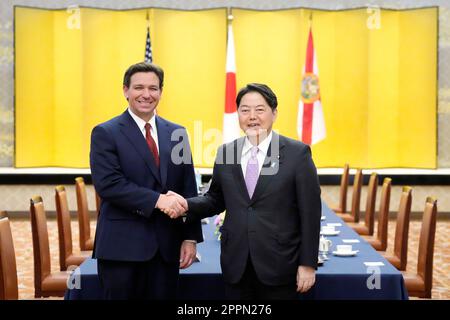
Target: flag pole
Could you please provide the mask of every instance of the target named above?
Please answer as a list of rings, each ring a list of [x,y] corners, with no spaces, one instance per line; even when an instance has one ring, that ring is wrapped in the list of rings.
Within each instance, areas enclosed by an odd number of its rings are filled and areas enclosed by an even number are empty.
[[[232,19],[233,21],[234,17],[232,13],[232,9],[231,7],[227,7],[227,28],[231,23],[232,25]],[[227,29],[228,31],[228,28]],[[228,32],[227,33],[228,35]]]
[[[230,23],[233,19],[234,18],[232,13],[232,9],[233,8],[229,7],[227,9],[227,18]]]
[[[150,16],[148,8],[146,11],[146,15],[147,27],[148,32],[150,32]]]
[[[147,27],[148,33],[150,30],[150,16],[148,8],[146,11],[146,15]]]
[[[234,19],[232,12],[232,8],[231,7],[227,7],[227,44],[228,42],[228,34],[229,29],[228,27],[232,24],[232,20]]]
[[[144,59],[145,62],[149,62],[151,63],[153,62],[152,55],[151,43],[150,36],[150,17],[149,8],[148,10],[147,8],[146,13],[147,30],[146,43]]]

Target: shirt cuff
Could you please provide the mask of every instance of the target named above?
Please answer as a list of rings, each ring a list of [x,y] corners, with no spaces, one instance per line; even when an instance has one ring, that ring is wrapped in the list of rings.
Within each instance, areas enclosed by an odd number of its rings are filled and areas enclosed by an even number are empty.
[[[197,241],[195,240],[184,240],[184,242],[188,242],[192,243],[197,244]]]

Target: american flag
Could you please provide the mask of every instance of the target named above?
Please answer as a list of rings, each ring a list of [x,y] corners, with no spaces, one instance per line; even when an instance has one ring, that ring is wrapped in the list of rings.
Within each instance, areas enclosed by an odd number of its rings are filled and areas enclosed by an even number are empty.
[[[147,28],[146,45],[145,52],[145,56],[144,61],[148,63],[152,63],[153,59],[152,57],[152,53],[150,37],[150,31],[148,26]]]

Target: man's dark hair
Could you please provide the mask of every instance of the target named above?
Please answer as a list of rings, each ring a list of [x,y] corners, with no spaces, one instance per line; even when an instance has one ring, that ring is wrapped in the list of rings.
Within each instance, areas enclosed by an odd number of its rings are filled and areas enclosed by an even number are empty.
[[[152,72],[156,74],[156,75],[159,79],[159,88],[162,89],[163,87],[164,76],[164,72],[162,68],[152,63],[151,63],[142,62],[131,65],[124,74],[123,85],[129,88],[130,84],[130,80],[133,74],[140,72]]]
[[[243,96],[248,93],[253,92],[257,92],[261,94],[265,100],[272,110],[272,111],[276,109],[278,104],[276,95],[274,93],[268,86],[264,84],[254,83],[250,83],[241,89],[237,95],[236,100],[236,104],[238,108],[240,103],[240,102]]]

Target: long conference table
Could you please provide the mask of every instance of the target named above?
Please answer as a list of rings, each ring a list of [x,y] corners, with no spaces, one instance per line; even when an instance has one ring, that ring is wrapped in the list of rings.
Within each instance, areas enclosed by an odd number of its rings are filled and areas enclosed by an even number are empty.
[[[335,236],[327,236],[326,238],[332,241],[331,249],[323,265],[318,267],[316,274],[316,283],[312,289],[306,293],[299,295],[299,299],[310,300],[360,299],[369,300],[375,299],[394,300],[408,300],[408,294],[403,279],[402,274],[376,251],[361,237],[349,227],[331,210],[322,201],[322,217],[321,225],[338,224],[335,228],[341,232]],[[179,280],[179,300],[225,300],[225,289],[221,272],[220,261],[220,244],[214,232],[216,228],[213,222],[214,218],[209,218],[209,223],[203,225],[204,242],[197,245],[197,250],[200,255],[200,260],[187,269],[181,270]],[[102,299],[102,291],[97,272],[97,263],[95,259],[86,259],[72,274],[71,284],[65,295],[65,300],[91,300]],[[336,250],[336,244],[350,244],[343,241],[352,241],[352,249],[360,251],[354,256],[344,257],[332,255],[332,251]]]

